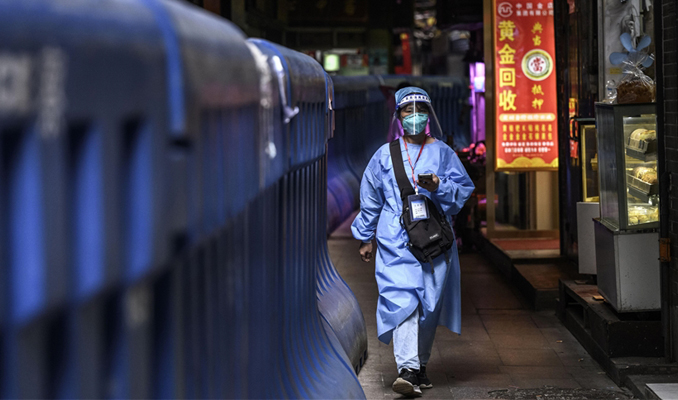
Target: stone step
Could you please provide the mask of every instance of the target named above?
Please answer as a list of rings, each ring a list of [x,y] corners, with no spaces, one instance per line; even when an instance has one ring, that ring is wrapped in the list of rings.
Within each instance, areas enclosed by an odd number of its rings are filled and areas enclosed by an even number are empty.
[[[645,399],[678,399],[677,386],[670,389],[674,391],[673,397],[656,397],[658,396],[650,387],[650,386],[670,384],[678,385],[678,374],[649,374],[641,375],[633,374],[626,377],[626,385],[632,392],[636,398]],[[659,393],[663,392],[660,389]]]
[[[656,383],[652,384],[646,384],[648,399],[674,400],[678,400],[678,383]]]

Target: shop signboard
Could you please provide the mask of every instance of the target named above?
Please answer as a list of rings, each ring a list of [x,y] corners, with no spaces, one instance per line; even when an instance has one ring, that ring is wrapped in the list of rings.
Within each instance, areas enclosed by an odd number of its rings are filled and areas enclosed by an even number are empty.
[[[557,113],[553,1],[495,0],[495,84],[496,118],[495,122],[496,134],[496,170],[512,171],[558,170]]]

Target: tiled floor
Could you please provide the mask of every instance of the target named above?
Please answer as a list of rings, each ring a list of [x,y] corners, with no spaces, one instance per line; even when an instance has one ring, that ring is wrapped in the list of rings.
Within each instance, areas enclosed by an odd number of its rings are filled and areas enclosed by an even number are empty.
[[[553,387],[566,388],[619,389],[556,318],[553,311],[534,312],[526,309],[519,296],[495,269],[480,254],[464,254],[460,256],[462,273],[462,335],[457,335],[442,327],[438,329],[428,373],[435,387],[424,391],[424,399],[489,399],[488,391],[495,389]],[[361,262],[358,252],[358,241],[349,238],[345,230],[338,232],[329,240],[330,254],[337,269],[356,295],[365,317],[368,333],[368,360],[358,376],[368,399],[399,398],[390,388],[397,375],[391,345],[385,345],[377,340],[375,315],[378,294],[374,273],[374,264]]]

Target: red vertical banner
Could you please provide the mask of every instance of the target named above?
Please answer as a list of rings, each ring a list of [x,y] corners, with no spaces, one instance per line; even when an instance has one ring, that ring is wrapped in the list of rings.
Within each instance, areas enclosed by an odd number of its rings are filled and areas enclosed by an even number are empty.
[[[410,36],[406,33],[401,33],[400,35],[402,56],[402,65],[395,65],[395,74],[403,74],[407,75],[412,73],[412,62],[410,44]]]
[[[553,1],[495,0],[495,47],[496,151],[496,169],[505,171],[518,170],[558,170],[557,111]]]

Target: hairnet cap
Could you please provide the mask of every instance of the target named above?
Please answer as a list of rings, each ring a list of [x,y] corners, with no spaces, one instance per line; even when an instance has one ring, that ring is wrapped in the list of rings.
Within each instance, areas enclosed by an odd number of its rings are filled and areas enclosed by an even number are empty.
[[[429,96],[427,92],[420,88],[416,87],[407,87],[397,91],[395,94],[396,104],[396,109],[400,108],[404,105],[408,103],[416,101],[419,102],[423,102],[430,105],[431,101]]]
[[[428,107],[429,120],[424,132],[428,135],[439,140],[444,140],[445,135],[442,130],[430,98],[426,91],[418,87],[411,86],[399,90],[395,93],[396,107],[391,119],[388,136],[389,140],[399,138],[405,134],[400,119],[399,110],[408,103],[417,102],[426,104]]]

